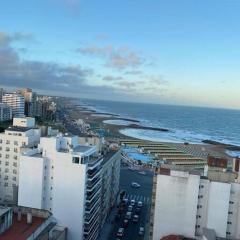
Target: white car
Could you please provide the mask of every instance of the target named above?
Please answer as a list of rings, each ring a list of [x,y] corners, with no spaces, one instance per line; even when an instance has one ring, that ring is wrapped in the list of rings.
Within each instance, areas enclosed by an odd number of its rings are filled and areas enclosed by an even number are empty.
[[[129,206],[128,207],[128,212],[132,212],[133,208],[133,206],[131,205]]]
[[[142,175],[146,175],[146,172],[144,171],[139,171],[141,172],[137,172]]]
[[[140,200],[137,204],[138,207],[142,207],[143,205],[143,204]]]
[[[139,188],[140,186],[141,185],[135,182],[133,182],[132,181],[131,186],[135,188]]]
[[[131,200],[130,204],[132,205],[130,206],[134,206],[135,204],[135,200]]]
[[[141,227],[139,229],[139,235],[142,236],[144,235],[144,229],[145,228]]]
[[[119,228],[117,234],[116,233],[117,237],[123,237],[124,233],[124,228]]]

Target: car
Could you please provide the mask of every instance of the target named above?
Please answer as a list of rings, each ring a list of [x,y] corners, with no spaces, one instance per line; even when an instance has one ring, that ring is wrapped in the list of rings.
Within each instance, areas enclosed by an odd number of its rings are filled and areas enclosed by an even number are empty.
[[[123,224],[124,227],[127,227],[129,223],[129,220],[128,219],[124,219]]]
[[[127,204],[129,200],[126,198],[125,197],[122,201],[122,203],[126,205]]]
[[[127,212],[125,218],[129,220],[132,218],[132,212]]]
[[[139,171],[141,172],[137,172],[142,175],[146,175],[146,172],[144,171]]]
[[[128,212],[132,212],[133,208],[132,204],[131,206],[130,204],[128,207]]]
[[[136,215],[136,213],[133,217],[133,222],[136,223],[139,221],[139,215]]]
[[[136,213],[140,213],[141,212],[141,208],[139,207],[138,206],[135,210]]]
[[[133,206],[135,205],[135,200],[131,200],[130,205]]]
[[[123,237],[124,233],[124,228],[119,228],[117,233],[116,236],[119,237]]]
[[[144,234],[144,227],[140,227],[139,230],[138,234],[140,235],[138,236],[143,236]]]
[[[135,182],[132,182],[131,185],[131,187],[136,188],[140,188],[141,185]]]
[[[137,205],[138,207],[142,207],[143,205],[144,204],[140,201],[138,201]]]

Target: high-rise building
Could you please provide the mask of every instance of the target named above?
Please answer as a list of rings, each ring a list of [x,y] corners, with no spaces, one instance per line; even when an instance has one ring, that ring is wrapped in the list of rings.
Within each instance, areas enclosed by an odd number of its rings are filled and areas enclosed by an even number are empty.
[[[2,88],[0,88],[0,102],[2,102],[2,97],[4,94],[4,89]]]
[[[240,239],[240,183],[238,183],[236,179],[232,182],[228,180],[232,178],[232,173],[230,173],[230,177],[226,178],[224,171],[222,177],[219,171],[214,175],[208,175],[208,177],[203,177],[187,172],[175,171],[167,169],[160,169],[154,180],[153,195],[152,202],[150,232],[150,239],[158,240],[169,235],[181,235],[188,238],[194,238],[197,236],[203,236],[203,229],[210,229],[214,231],[217,237],[232,239]],[[213,180],[209,177],[213,176]],[[218,174],[219,179],[216,178]]]
[[[101,181],[103,156],[98,153],[95,146],[84,146],[78,144],[78,137],[66,136],[60,135],[56,137],[47,137],[41,138],[38,149],[32,149],[24,152],[20,159],[20,166],[18,204],[21,206],[43,209],[50,211],[59,224],[68,227],[68,240],[82,240],[80,239],[92,240],[97,239],[99,234],[101,217],[101,199],[102,179]]]
[[[6,129],[5,132],[0,134],[0,203],[17,203],[18,184],[19,176],[19,159],[22,149],[26,147],[32,147],[36,146],[39,142],[40,136],[40,130],[35,127],[35,120],[31,118],[14,118],[13,122],[13,126]]]
[[[6,104],[2,103],[0,103],[0,122],[7,121],[12,119],[12,111],[11,107]]]
[[[22,95],[15,93],[5,93],[2,98],[2,102],[8,105],[12,108],[12,112],[14,117],[23,117],[24,115],[25,99]]]

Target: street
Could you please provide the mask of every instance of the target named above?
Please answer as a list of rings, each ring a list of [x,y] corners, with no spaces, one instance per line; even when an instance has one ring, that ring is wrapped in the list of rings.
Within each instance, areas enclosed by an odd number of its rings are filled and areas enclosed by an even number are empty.
[[[133,223],[132,219],[130,220],[128,225],[124,229],[124,236],[119,239],[127,240],[137,240],[144,239],[145,236],[139,236],[139,228],[143,226],[146,234],[146,225],[149,220],[149,213],[151,201],[152,188],[152,184],[153,176],[151,172],[146,171],[146,175],[141,175],[138,171],[134,171],[130,170],[126,167],[122,167],[121,171],[120,184],[120,189],[125,190],[127,194],[126,194],[125,198],[129,200],[135,200],[136,202],[141,201],[143,205],[139,214],[139,220],[137,223]],[[112,230],[111,237],[108,239],[115,240],[119,238],[116,235],[119,228],[123,226],[123,221],[124,221],[128,206],[126,206],[123,213],[121,214],[121,218],[114,221],[114,225]],[[135,188],[131,187],[131,182],[136,182],[141,185],[140,188]],[[133,208],[133,216],[137,207],[136,204]],[[117,212],[115,209],[115,215]]]

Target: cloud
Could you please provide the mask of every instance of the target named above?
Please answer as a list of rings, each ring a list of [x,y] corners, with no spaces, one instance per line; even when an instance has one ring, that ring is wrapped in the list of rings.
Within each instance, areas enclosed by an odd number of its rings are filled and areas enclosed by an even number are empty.
[[[125,74],[128,75],[141,75],[144,73],[142,71],[138,70],[134,70],[130,71],[126,71]]]
[[[126,47],[124,48],[115,48],[111,45],[106,45],[108,46],[100,47],[96,46],[84,47],[76,49],[77,52],[82,54],[91,56],[96,57],[100,57],[105,59],[105,66],[115,69],[119,70],[130,69],[136,68],[142,65],[145,61],[145,59],[138,53]]]
[[[116,77],[108,75],[108,76],[103,77],[102,80],[105,81],[111,82],[118,81],[124,79],[121,77]]]

